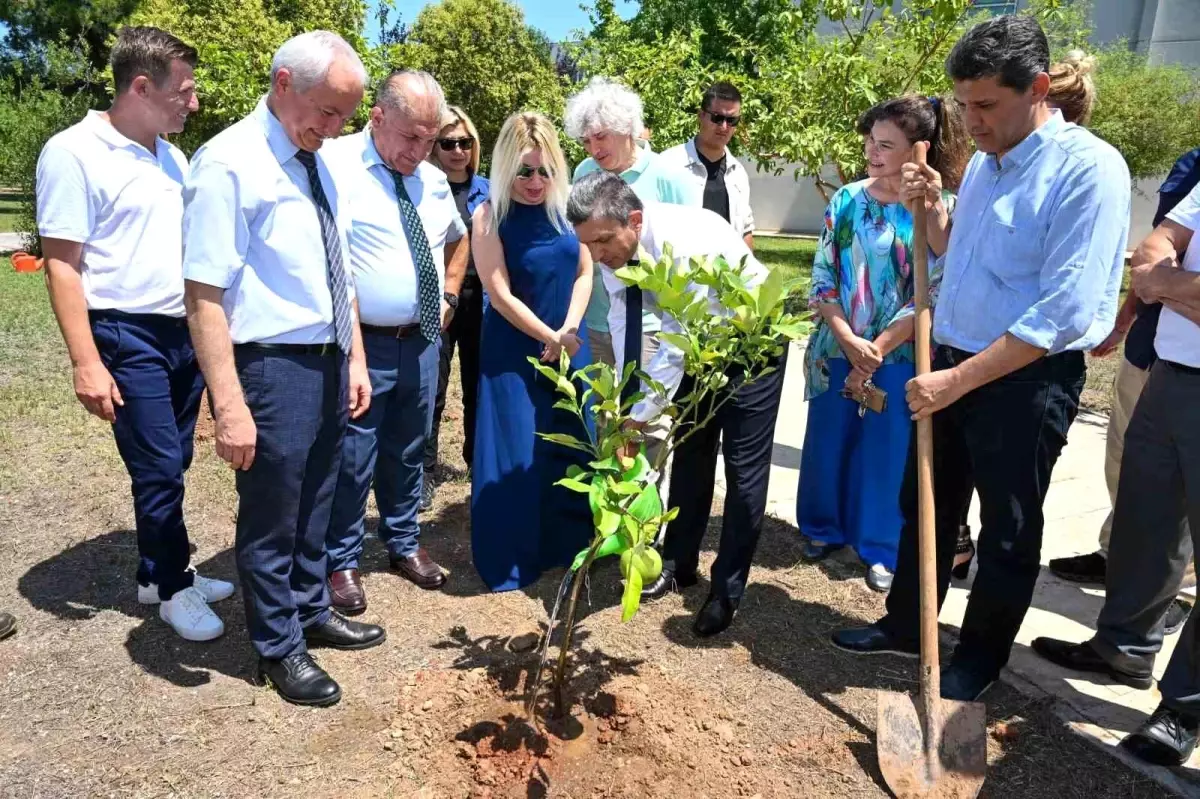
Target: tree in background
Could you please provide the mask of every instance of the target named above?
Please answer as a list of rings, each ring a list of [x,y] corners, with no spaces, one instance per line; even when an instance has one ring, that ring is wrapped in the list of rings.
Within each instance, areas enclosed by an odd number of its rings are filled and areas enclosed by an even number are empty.
[[[491,149],[506,117],[520,110],[540,111],[555,120],[561,120],[564,108],[564,82],[557,73],[548,39],[537,29],[526,24],[523,11],[511,0],[445,0],[425,7],[411,25],[403,42],[382,46],[378,58],[385,64],[428,71],[440,82],[450,103],[461,106],[474,122],[480,134],[483,160],[490,161]]]

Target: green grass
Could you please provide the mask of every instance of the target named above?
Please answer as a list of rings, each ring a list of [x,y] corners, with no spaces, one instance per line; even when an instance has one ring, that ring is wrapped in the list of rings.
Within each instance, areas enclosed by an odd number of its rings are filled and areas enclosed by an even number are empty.
[[[810,274],[818,242],[814,239],[802,239],[764,236],[755,236],[755,254],[762,263],[772,269],[783,269],[789,279],[806,279]]]
[[[0,192],[0,232],[14,232],[20,213],[20,208],[23,198],[22,194],[9,192]]]

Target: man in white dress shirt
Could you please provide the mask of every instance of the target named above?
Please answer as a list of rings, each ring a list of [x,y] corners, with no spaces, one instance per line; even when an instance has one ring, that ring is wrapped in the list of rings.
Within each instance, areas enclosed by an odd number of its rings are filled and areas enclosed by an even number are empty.
[[[747,246],[753,248],[754,221],[750,201],[749,173],[727,147],[734,135],[741,118],[742,95],[732,83],[718,81],[705,90],[698,115],[698,132],[695,137],[662,153],[660,159],[678,167],[691,175],[698,193],[703,195],[703,207],[721,216],[743,237]]]
[[[692,628],[701,637],[716,635],[728,627],[744,592],[765,513],[773,435],[783,384],[786,353],[771,374],[747,384],[740,368],[728,372],[731,399],[718,410],[711,422],[690,436],[675,452],[668,506],[680,508],[679,516],[667,526],[661,577],[643,590],[643,598],[653,599],[697,583],[699,551],[711,512],[718,447],[722,444],[728,486],[719,551],[711,571],[711,591]],[[692,257],[723,257],[732,265],[746,259],[747,279],[754,285],[764,280],[768,270],[754,258],[740,234],[708,209],[643,202],[617,175],[601,172],[586,176],[573,186],[566,212],[581,242],[589,248],[595,262],[604,265],[603,279],[610,298],[609,324],[618,365],[640,356],[642,308],[662,317],[662,332],[680,332],[679,322],[659,311],[653,295],[619,281],[612,269],[645,259],[657,262],[669,242],[677,263],[687,264]],[[688,396],[694,385],[683,370],[683,352],[664,340],[650,362],[640,367],[667,390],[665,398],[643,387],[646,397],[631,409],[632,426],[643,428],[659,417],[673,396]],[[709,298],[713,313],[725,312],[713,296]],[[703,297],[709,289],[693,284],[691,289]]]
[[[327,588],[325,543],[343,436],[349,417],[363,414],[370,405],[370,388],[356,315],[346,236],[350,220],[320,149],[326,139],[336,137],[360,104],[367,75],[355,51],[334,32],[316,31],[285,41],[272,60],[270,92],[247,117],[216,136],[196,153],[184,194],[184,267],[189,324],[214,405],[216,452],[235,469],[239,501],[235,546],[239,575],[244,586],[248,635],[259,656],[258,676],[295,704],[325,706],[340,700],[340,686],[309,656],[308,645],[357,650],[379,645],[387,637],[381,627],[349,621],[331,610]]]
[[[427,161],[447,110],[442,89],[431,75],[422,72],[396,71],[380,84],[368,129],[332,144],[330,156],[350,218],[349,254],[356,287],[372,397],[370,410],[350,424],[344,442],[327,543],[329,586],[334,607],[347,615],[364,612],[367,600],[357,569],[363,545],[368,494],[373,481],[380,520],[377,533],[387,549],[392,568],[423,589],[437,589],[445,583],[445,574],[419,544],[418,512],[421,499],[425,443],[431,427],[438,380],[439,335],[451,319],[467,264],[466,230],[443,172]]]
[[[110,54],[116,95],[109,111],[95,111],[45,144],[37,168],[37,215],[51,303],[70,354],[76,395],[88,411],[112,424],[117,446],[131,478],[139,553],[138,600],[145,604],[160,603],[159,615],[185,639],[204,642],[222,635],[225,626],[207,605],[233,595],[233,584],[199,576],[189,569],[190,548],[183,516],[184,474],[192,459],[193,435],[204,386],[186,324],[181,253],[182,185],[188,174],[188,160],[161,135],[182,132],[188,115],[198,109],[193,70],[197,63],[196,50],[168,33],[151,27],[125,27]]]

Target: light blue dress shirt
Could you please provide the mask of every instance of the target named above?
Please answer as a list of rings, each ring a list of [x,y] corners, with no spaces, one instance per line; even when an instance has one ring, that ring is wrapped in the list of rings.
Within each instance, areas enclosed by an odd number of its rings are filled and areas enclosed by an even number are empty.
[[[1084,128],[1065,122],[1057,110],[1053,116],[1001,159],[978,151],[970,161],[961,186],[936,302],[933,336],[937,343],[978,353],[1008,333],[1051,354],[1072,350],[1089,350],[1101,342],[1114,327],[1130,218],[1131,186],[1129,170],[1119,152]]]
[[[298,151],[263,99],[250,115],[220,133],[196,152],[184,191],[184,278],[225,289],[223,301],[233,342],[310,344],[334,342],[333,308],[321,228],[304,166],[294,157]],[[321,182],[336,220],[349,296],[355,297],[346,240],[349,220],[323,153],[316,157]]]
[[[648,145],[639,143],[639,155],[632,167],[620,173],[620,177],[629,185],[644,203],[664,203],[702,207],[703,191],[696,188],[689,173],[665,160],[658,154],[653,152]],[[593,289],[585,315],[585,322],[588,328],[600,332],[608,332],[609,300],[598,268],[594,272]],[[573,180],[577,181],[587,175],[602,169],[594,159],[590,157],[580,163],[574,171]],[[660,318],[646,311],[643,321],[643,333],[658,332],[661,327]]]
[[[402,222],[393,174],[380,155],[370,134],[364,131],[327,144],[323,151],[338,183],[350,221],[349,246],[361,321],[374,326],[402,326],[419,323],[420,313],[417,271]],[[444,290],[444,249],[447,242],[459,241],[467,230],[458,211],[445,174],[434,165],[423,161],[413,174],[403,178],[406,191],[417,209],[438,276],[440,297]]]

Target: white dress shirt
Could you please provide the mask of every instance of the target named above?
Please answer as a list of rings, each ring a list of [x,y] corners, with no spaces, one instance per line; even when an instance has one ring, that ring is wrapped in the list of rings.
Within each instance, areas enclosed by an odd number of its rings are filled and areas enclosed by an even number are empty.
[[[640,245],[645,254],[656,261],[662,256],[665,246],[670,243],[677,266],[687,266],[692,257],[723,257],[733,266],[746,257],[746,275],[750,288],[765,281],[768,271],[752,254],[739,233],[717,214],[704,208],[656,203],[645,204]],[[666,397],[657,395],[644,386],[645,398],[632,408],[631,417],[637,422],[650,422],[660,415],[680,386],[684,374],[683,351],[661,339],[658,349],[650,363],[642,365],[643,371],[666,388]],[[601,266],[604,283],[610,299],[608,319],[616,363],[623,364],[626,322],[626,286],[610,268]],[[678,321],[660,309],[652,292],[643,291],[643,313],[653,313],[661,318],[663,333],[678,333],[683,331]],[[693,283],[688,287],[698,296],[707,297],[713,314],[729,315],[708,287]]]
[[[420,322],[418,274],[401,219],[393,173],[380,156],[369,131],[364,131],[327,144],[323,151],[338,183],[350,222],[349,247],[361,321],[366,324],[380,326],[403,326]],[[458,241],[467,231],[458,211],[445,174],[429,162],[422,162],[412,176],[404,176],[404,186],[420,217],[438,277],[438,297],[442,295],[445,283],[444,250],[446,243]]]
[[[223,302],[234,344],[253,342],[302,344],[333,343],[333,307],[321,227],[305,168],[295,157],[298,150],[263,99],[250,115],[228,128],[200,148],[193,158],[191,175],[184,188],[184,278],[225,289]],[[316,160],[322,185],[336,221],[349,296],[354,296],[346,238],[350,221],[322,153],[318,152]]]
[[[1200,368],[1200,326],[1164,305],[1159,319],[1154,347],[1159,358],[1193,368]],[[1200,231],[1200,186],[1196,186],[1169,214],[1166,218],[1194,232],[1192,241],[1185,254],[1181,267],[1188,272],[1200,272],[1200,237],[1195,234]]]
[[[750,200],[749,176],[746,170],[736,157],[726,147],[724,181],[729,199],[730,223],[738,233],[744,236],[754,232],[754,220]],[[698,157],[694,137],[686,142],[664,151],[660,156],[664,161],[685,171],[693,181],[697,191],[702,197],[708,174],[707,169]]]
[[[82,243],[81,276],[88,309],[164,315],[179,318],[184,317],[181,224],[183,210],[182,186],[188,174],[188,161],[180,150],[158,137],[154,153],[122,135],[99,111],[91,111],[83,120],[51,138],[40,153],[36,173],[37,230],[42,237]]]

